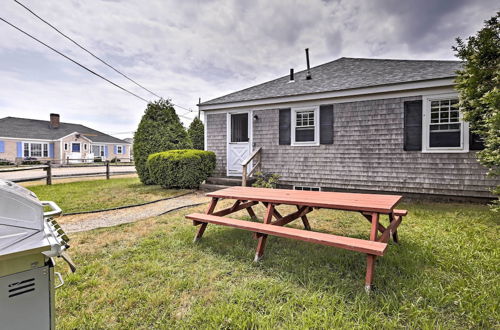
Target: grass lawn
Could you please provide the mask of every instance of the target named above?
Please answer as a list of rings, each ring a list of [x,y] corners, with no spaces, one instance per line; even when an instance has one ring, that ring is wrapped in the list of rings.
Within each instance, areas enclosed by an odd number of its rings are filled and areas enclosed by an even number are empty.
[[[110,328],[134,329],[165,328],[298,328],[444,328],[451,329],[464,328],[491,329],[500,327],[499,314],[500,280],[499,269],[500,254],[498,214],[490,213],[484,205],[413,203],[400,206],[410,211],[400,227],[400,245],[391,244],[386,255],[378,259],[374,283],[378,288],[369,295],[364,292],[365,256],[354,252],[274,237],[269,237],[264,258],[259,264],[252,263],[256,242],[250,233],[231,228],[209,225],[201,243],[192,244],[195,228],[183,216],[188,213],[205,209],[198,207],[118,227],[73,234],[71,253],[79,269],[75,274],[68,274],[62,261],[57,266],[65,275],[66,284],[57,291],[57,322],[60,329],[87,329]],[[310,222],[315,230],[368,238],[369,223],[356,213],[322,210],[311,213]]]
[[[109,180],[104,179],[54,184],[50,186],[45,185],[29,186],[27,188],[34,192],[40,200],[48,200],[55,201],[62,209],[66,213],[88,211],[140,203],[151,201],[184,193],[188,190],[172,190],[164,189],[159,186],[146,186],[140,183],[139,178],[113,178]]]

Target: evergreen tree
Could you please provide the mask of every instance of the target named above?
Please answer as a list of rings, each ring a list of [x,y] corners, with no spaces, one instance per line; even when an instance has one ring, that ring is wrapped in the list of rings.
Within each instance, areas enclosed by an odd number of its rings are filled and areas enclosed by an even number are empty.
[[[188,130],[188,134],[194,149],[203,150],[204,150],[204,125],[202,121],[198,118],[196,117],[192,122],[189,127]]]
[[[167,100],[160,99],[160,100],[149,103],[142,118],[134,137],[134,142],[133,146],[135,166],[139,177],[142,183],[147,184],[153,184],[149,174],[146,162],[149,155],[155,153],[175,149],[186,149],[191,147],[186,131],[179,119],[172,104]]]
[[[485,23],[485,26],[474,36],[469,37],[465,42],[457,37],[457,45],[453,47],[460,59],[464,61],[463,69],[459,71],[456,82],[460,97],[460,107],[464,114],[464,119],[470,123],[471,130],[483,138],[485,149],[478,153],[479,161],[490,169],[490,175],[496,176],[500,175],[500,61],[500,11]],[[500,196],[500,187],[496,187],[496,194]],[[500,209],[500,204],[497,204],[497,209]]]

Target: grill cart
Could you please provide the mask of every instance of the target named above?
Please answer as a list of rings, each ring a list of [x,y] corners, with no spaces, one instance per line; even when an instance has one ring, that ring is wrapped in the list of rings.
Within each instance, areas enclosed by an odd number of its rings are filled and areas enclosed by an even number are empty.
[[[0,179],[0,327],[7,329],[55,329],[55,289],[64,284],[61,273],[54,272],[55,258],[60,257],[68,263],[72,271],[76,269],[72,261],[65,251],[69,247],[68,243],[69,239],[57,223],[52,217],[61,214],[61,210],[54,202],[46,201],[40,201],[34,193],[14,183]],[[50,211],[44,212],[44,208],[50,208]]]

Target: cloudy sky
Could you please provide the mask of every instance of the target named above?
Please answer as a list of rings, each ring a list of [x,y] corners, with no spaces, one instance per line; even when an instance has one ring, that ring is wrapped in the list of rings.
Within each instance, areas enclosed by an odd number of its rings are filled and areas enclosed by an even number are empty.
[[[455,59],[451,47],[456,36],[466,37],[476,31],[500,8],[496,0],[378,0],[297,1],[247,0],[122,0],[18,0],[83,45],[149,89],[181,106],[195,110],[198,97],[206,100],[287,74],[292,67],[299,71],[305,68],[304,48],[309,47],[313,66],[344,56],[349,57],[424,59]],[[11,116],[47,119],[51,112],[60,113],[62,121],[81,123],[123,138],[133,135],[120,133],[134,131],[146,106],[144,102],[94,76],[0,21],[0,117]],[[111,80],[149,100],[155,97],[131,83],[84,52],[11,0],[0,0],[0,16]],[[177,112],[191,118],[195,115],[179,108]]]

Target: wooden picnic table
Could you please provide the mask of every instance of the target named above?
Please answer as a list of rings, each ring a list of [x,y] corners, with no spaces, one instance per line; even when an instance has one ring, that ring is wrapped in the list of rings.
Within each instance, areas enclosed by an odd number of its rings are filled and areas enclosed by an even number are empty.
[[[283,237],[336,247],[361,252],[367,254],[367,266],[365,282],[365,290],[370,291],[373,281],[376,256],[383,256],[386,250],[388,242],[392,235],[393,241],[398,242],[397,229],[407,211],[394,209],[402,197],[397,195],[367,194],[331,192],[305,191],[244,187],[230,187],[207,194],[212,199],[205,214],[197,213],[187,215],[186,218],[193,220],[193,224],[199,227],[195,237],[195,242],[200,239],[209,223],[233,227],[254,232],[258,242],[254,261],[259,261],[263,255],[268,235]],[[360,212],[371,224],[369,240],[341,236],[325,233],[313,232],[306,214],[321,208]],[[260,203],[266,207],[266,212],[262,223],[241,220],[225,217],[230,214],[245,209],[253,220],[258,220],[252,207]],[[215,212],[216,205],[220,199],[231,199],[236,200],[232,206]],[[298,210],[284,216],[275,208],[279,205],[294,205]],[[300,218],[305,229],[298,229],[283,226]],[[387,227],[380,223],[380,215],[388,215],[389,223]]]

